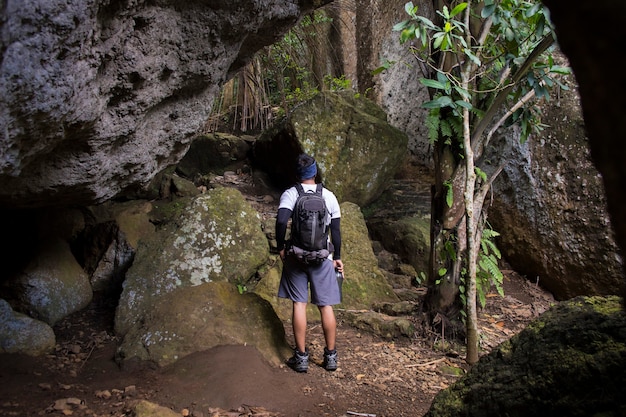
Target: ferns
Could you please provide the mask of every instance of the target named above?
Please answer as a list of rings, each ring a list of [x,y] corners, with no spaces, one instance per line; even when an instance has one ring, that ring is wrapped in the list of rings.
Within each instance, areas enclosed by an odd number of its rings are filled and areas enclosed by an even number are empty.
[[[503,283],[503,275],[498,266],[498,260],[501,259],[501,253],[492,239],[500,235],[499,233],[487,227],[483,232],[481,239],[481,250],[478,257],[477,267],[477,289],[478,301],[483,309],[486,303],[486,295],[493,285],[500,296],[504,296]]]

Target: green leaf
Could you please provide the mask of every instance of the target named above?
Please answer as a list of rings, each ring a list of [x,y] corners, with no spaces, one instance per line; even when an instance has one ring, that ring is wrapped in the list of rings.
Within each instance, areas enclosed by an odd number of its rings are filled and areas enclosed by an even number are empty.
[[[413,38],[414,38],[415,34],[414,30],[408,29],[403,29],[400,35],[400,43],[403,44],[407,42],[409,40]]]
[[[478,167],[475,167],[474,169],[477,176],[481,178],[483,181],[487,181],[487,175],[483,170]]]
[[[447,271],[447,269],[445,268],[440,268],[438,271],[438,275],[441,277],[445,275],[446,275]]]
[[[416,14],[417,10],[417,6],[414,6],[413,2],[409,2],[405,4],[405,12],[411,16],[412,17]]]
[[[471,97],[470,93],[466,90],[458,86],[454,86],[454,90],[458,93],[463,97],[469,100]]]
[[[453,203],[454,195],[454,191],[451,183],[447,181],[444,185],[446,186],[446,203],[448,207],[452,207]]]
[[[440,49],[442,44],[445,37],[445,35],[443,32],[439,32],[434,35],[434,37],[433,48],[438,49]]]
[[[453,9],[450,13],[450,16],[453,17],[460,13],[467,8],[467,3],[465,2],[459,4],[455,7]]]
[[[394,31],[400,31],[402,30],[408,25],[409,21],[410,20],[405,20],[394,25],[392,29]]]
[[[446,120],[441,120],[440,125],[441,132],[442,136],[447,137],[451,137],[453,134],[451,124]]]
[[[381,73],[389,68],[396,63],[394,62],[396,61],[390,61],[386,59],[382,62],[384,63],[379,67],[372,71],[372,75],[377,75]]]
[[[427,87],[437,89],[445,90],[447,86],[439,81],[425,78],[420,78],[420,82]]]
[[[442,14],[443,16],[446,20],[450,19],[450,15],[448,7],[445,5],[444,5],[442,10]]]
[[[466,108],[470,110],[474,109],[473,108],[472,104],[463,100],[456,100],[455,102],[458,106]]]
[[[421,107],[431,109],[434,108],[441,108],[449,106],[453,103],[452,99],[448,96],[443,96],[431,101],[423,103]]]
[[[552,73],[564,75],[568,75],[572,73],[571,68],[569,67],[555,65],[550,67],[550,72]]]
[[[496,9],[496,5],[494,4],[486,4],[489,2],[485,1],[485,6],[482,10],[481,13],[481,17],[484,19],[488,18],[493,15],[493,14]]]
[[[464,49],[465,54],[469,57],[471,61],[475,63],[477,66],[481,66],[482,64],[480,60],[470,49],[466,48],[467,49]]]

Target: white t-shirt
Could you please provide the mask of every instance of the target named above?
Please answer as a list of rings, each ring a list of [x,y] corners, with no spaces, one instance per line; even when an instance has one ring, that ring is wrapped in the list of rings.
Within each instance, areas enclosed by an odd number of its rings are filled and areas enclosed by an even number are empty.
[[[324,199],[331,219],[337,218],[341,218],[339,202],[333,192],[323,187],[322,192],[322,196]],[[280,198],[279,209],[284,208],[293,211],[298,197],[298,192],[295,186],[284,191]],[[301,184],[305,192],[315,192],[318,184]]]

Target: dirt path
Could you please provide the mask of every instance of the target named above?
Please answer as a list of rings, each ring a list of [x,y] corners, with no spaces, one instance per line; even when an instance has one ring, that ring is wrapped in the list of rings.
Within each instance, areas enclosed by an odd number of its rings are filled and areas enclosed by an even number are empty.
[[[96,299],[88,308],[68,317],[56,326],[57,350],[46,357],[34,358],[17,355],[0,355],[0,416],[69,415],[91,417],[131,416],[133,405],[144,398],[182,414],[196,417],[251,416],[318,417],[369,416],[383,417],[422,416],[427,410],[435,395],[458,379],[467,369],[462,348],[426,331],[421,331],[412,339],[389,340],[351,327],[344,321],[342,311],[338,310],[338,337],[339,369],[331,373],[313,363],[307,374],[297,374],[285,366],[277,368],[269,366],[251,346],[224,346],[191,355],[164,369],[120,369],[113,360],[118,341],[113,332],[114,302]],[[553,301],[550,296],[510,270],[505,272],[505,297],[489,296],[487,307],[480,315],[483,354],[518,332],[533,318],[547,309]],[[274,215],[277,195],[255,186],[248,180],[231,176],[222,180],[239,188],[264,218]],[[323,347],[322,327],[316,322],[310,322],[307,338],[312,359],[321,363]],[[289,323],[284,323],[288,339],[293,340]]]
[[[353,328],[345,324],[339,311],[338,347],[340,355],[340,369],[331,373],[313,364],[307,374],[298,374],[286,367],[275,368],[267,365],[253,347],[225,346],[194,354],[165,369],[119,369],[113,360],[117,341],[112,330],[112,310],[107,303],[95,301],[88,309],[70,316],[54,328],[58,339],[56,352],[42,358],[31,358],[18,355],[0,355],[0,416],[70,415],[79,416],[128,416],[136,400],[146,399],[184,414],[186,409],[194,416],[325,416],[374,415],[380,417],[420,416],[425,413],[437,392],[453,383],[467,368],[460,346],[449,345],[433,334],[425,334],[412,339],[388,340]],[[551,297],[509,270],[505,282],[506,297],[489,296],[489,305],[480,315],[484,353],[521,330],[530,320],[549,306]],[[308,337],[312,359],[319,364],[323,352],[321,326],[314,322],[309,326]],[[290,327],[286,322],[287,337],[291,340]]]

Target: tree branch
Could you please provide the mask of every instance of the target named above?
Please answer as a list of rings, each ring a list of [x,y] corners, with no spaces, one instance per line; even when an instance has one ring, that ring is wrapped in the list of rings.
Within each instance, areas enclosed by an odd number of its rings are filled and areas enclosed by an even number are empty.
[[[488,145],[492,137],[500,126],[516,111],[528,103],[531,99],[535,97],[535,90],[533,89],[526,94],[493,125],[487,134],[484,140],[480,140],[481,143],[476,146],[477,149],[475,154],[476,158],[480,158],[484,150]]]
[[[482,143],[481,136],[497,113],[500,107],[506,100],[508,95],[517,83],[525,76],[532,65],[540,55],[546,51],[556,40],[553,33],[549,32],[535,48],[511,78],[509,85],[502,90],[498,94],[479,122],[475,127],[472,133],[472,141],[474,150],[482,147]]]

